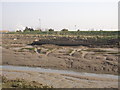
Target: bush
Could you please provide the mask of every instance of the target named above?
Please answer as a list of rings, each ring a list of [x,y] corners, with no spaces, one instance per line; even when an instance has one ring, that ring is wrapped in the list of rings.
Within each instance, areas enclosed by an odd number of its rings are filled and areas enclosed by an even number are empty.
[[[31,28],[26,27],[24,31],[24,32],[28,31],[26,32],[35,31],[33,30],[35,29]]]
[[[63,29],[60,31],[68,31],[68,29]]]
[[[47,31],[54,31],[54,29],[50,29]]]

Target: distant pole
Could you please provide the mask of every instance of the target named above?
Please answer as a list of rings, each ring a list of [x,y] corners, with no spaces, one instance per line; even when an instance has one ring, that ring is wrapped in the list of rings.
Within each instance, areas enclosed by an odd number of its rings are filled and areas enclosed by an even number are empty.
[[[41,19],[39,18],[40,29],[41,31]]]
[[[76,24],[75,26],[75,31],[76,29]]]

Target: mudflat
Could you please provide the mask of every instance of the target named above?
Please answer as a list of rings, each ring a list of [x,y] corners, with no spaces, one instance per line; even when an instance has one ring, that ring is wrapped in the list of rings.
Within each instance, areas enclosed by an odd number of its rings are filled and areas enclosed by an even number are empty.
[[[59,42],[58,41],[56,46],[56,37],[52,36],[44,36],[33,34],[3,34],[1,38],[0,39],[0,50],[2,53],[2,61],[0,61],[1,66],[2,65],[19,66],[37,67],[64,70],[69,70],[77,72],[95,73],[102,74],[111,74],[118,75],[118,58],[120,55],[118,48],[116,43],[112,44],[104,42],[103,44],[100,44],[100,42],[94,42],[95,45],[92,44],[92,41],[88,41],[91,39],[86,39],[86,38],[82,40],[80,45],[78,45],[74,46],[74,44],[70,45],[70,43],[65,45],[63,45],[65,41],[61,43]],[[92,76],[78,75],[61,73],[49,72],[43,72],[31,71],[25,70],[27,71],[21,70],[20,70],[4,69],[4,68],[0,70],[3,72],[1,73],[0,74],[1,77],[5,77],[7,81],[7,82],[2,82],[3,88],[13,87],[11,88],[19,87],[23,87],[42,88],[40,87],[49,88],[51,87],[56,88],[118,88],[118,78],[102,77]],[[75,38],[77,37],[71,37],[73,44],[75,40],[79,40]],[[48,44],[46,41],[46,39],[50,41]],[[86,45],[85,45],[81,43],[87,42]],[[54,41],[54,43],[50,42],[52,37],[52,41]],[[66,40],[66,42],[70,42],[67,39]]]
[[[35,84],[37,87],[44,86],[56,88],[87,88],[85,87],[90,88],[118,88],[118,78],[105,77],[89,76],[80,75],[68,74],[59,73],[45,72],[30,71],[18,70],[14,70],[5,69],[1,70],[3,71],[2,75],[0,75],[1,76],[5,77],[7,80],[12,81],[10,80],[14,81],[17,80],[21,81],[22,80],[27,81],[28,84],[31,84],[31,82],[35,82]],[[2,84],[5,86],[6,84],[7,83]],[[19,86],[18,83],[17,86]],[[32,84],[31,86],[33,86]]]
[[[29,45],[32,43],[36,40],[40,40],[42,38],[40,37],[48,39],[46,38],[48,37],[36,35],[30,35],[12,34],[3,34],[2,39],[2,48],[1,47],[0,49],[2,49],[2,62],[1,64],[6,65],[18,65],[25,66],[42,67],[47,68],[64,69],[71,70],[80,72],[105,73],[114,74],[118,74],[118,59],[119,55],[118,48],[116,47],[111,48],[111,47],[102,47],[89,47],[81,45],[77,46],[62,46],[50,44],[36,45]]]

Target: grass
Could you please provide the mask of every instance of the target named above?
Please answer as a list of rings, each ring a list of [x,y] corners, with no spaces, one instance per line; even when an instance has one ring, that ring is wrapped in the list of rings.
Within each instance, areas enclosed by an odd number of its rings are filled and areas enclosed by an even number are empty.
[[[109,52],[105,50],[95,49],[87,49],[82,51],[87,51],[98,52]]]
[[[35,81],[33,81],[29,82],[22,79],[11,80],[7,80],[6,77],[3,76],[2,79],[2,88],[54,88],[51,86],[49,86],[41,84]]]
[[[20,48],[22,49],[18,50],[18,52],[23,52],[25,50],[34,51],[34,48]]]
[[[68,54],[72,53],[73,49],[69,49]]]
[[[23,48],[21,49],[26,49],[31,51],[32,50],[33,52],[34,48]]]
[[[83,35],[88,36],[117,36],[117,38],[120,33],[120,31],[66,31],[68,32],[60,31],[52,31],[54,32],[46,31],[32,31],[30,32],[9,32],[6,34],[34,34],[47,35],[76,35],[81,36],[81,35],[85,36]]]
[[[114,54],[117,55],[115,54],[120,55],[120,52],[110,52],[107,54]]]
[[[87,49],[82,51],[89,51],[90,53],[90,51],[98,53],[105,53],[106,52],[108,54],[120,55],[120,52],[113,52],[104,50],[96,49]]]
[[[92,43],[96,43],[96,42],[100,44],[101,43],[105,43],[105,44],[109,42],[107,41],[114,40],[115,38],[115,42],[118,42],[118,43],[112,43],[117,45],[119,42],[118,41],[119,37],[120,39],[120,31],[69,31],[65,32],[61,31],[55,31],[51,32],[47,31],[33,31],[29,32],[10,32],[6,34],[11,34],[15,35],[13,34],[20,35],[33,35],[34,38],[34,35],[38,35],[39,37],[43,37],[43,36],[49,39],[52,38],[50,39],[54,39],[56,37],[67,37],[71,39],[73,37],[74,40],[78,40],[76,39],[81,40],[86,40],[94,42]]]
[[[48,49],[47,52],[49,52],[55,49],[53,48],[46,48]]]

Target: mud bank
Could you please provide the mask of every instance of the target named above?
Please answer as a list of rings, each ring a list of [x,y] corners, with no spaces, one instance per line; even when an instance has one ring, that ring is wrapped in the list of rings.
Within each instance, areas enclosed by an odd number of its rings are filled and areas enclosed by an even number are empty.
[[[60,70],[52,69],[48,69],[37,67],[33,67],[23,66],[19,66],[5,65],[1,66],[0,64],[0,69],[1,69],[5,70],[3,69],[7,70],[5,69],[10,70],[23,71],[29,71],[36,72],[49,73],[53,73],[64,74],[73,75],[82,76],[91,77],[95,76],[93,77],[103,78],[107,78],[116,79],[117,81],[118,77],[117,75],[105,74],[98,74],[92,73],[80,72],[76,72],[68,70]]]
[[[73,47],[75,48],[67,47],[58,47],[60,48],[53,46],[48,45],[46,46],[41,46],[29,48],[24,47],[18,48],[13,48],[5,49],[7,48],[2,48],[2,64],[5,65],[11,65],[28,66],[37,67],[50,68],[67,70],[71,70],[81,72],[85,72],[100,73],[117,74],[118,72],[118,55],[117,51],[113,52],[107,51],[103,51],[99,49],[100,50],[93,48],[95,49],[92,49],[84,47]],[[79,49],[81,51],[76,51]],[[53,47],[53,49],[50,48],[51,47]],[[49,46],[49,49],[48,48]]]
[[[68,36],[70,35],[66,36],[52,35],[47,35],[31,34],[3,34],[2,37],[3,40],[3,44],[25,44],[36,45],[51,44],[62,46],[78,46],[83,45],[81,46],[96,47],[108,47],[106,48],[115,47],[119,47],[119,40],[118,38],[103,36],[105,37],[98,36],[100,37],[96,36],[85,36],[87,35],[83,36]]]
[[[52,86],[54,88],[118,88],[118,80],[117,76],[111,75],[104,75],[96,74],[98,75],[94,74],[92,74],[94,75],[90,74],[86,73],[88,74],[82,73],[84,74],[78,73],[76,75],[75,71],[73,74],[73,72],[69,72],[69,71],[66,73],[62,71],[58,72],[59,71],[55,72],[56,71],[52,70],[54,72],[50,72],[50,70],[46,71],[42,71],[35,68],[27,67],[7,66],[8,67],[4,66],[3,65],[2,72],[1,76],[3,76],[7,78],[9,80],[14,80],[18,79],[20,80],[24,80],[28,82],[33,82],[33,81],[37,83],[38,84],[40,83],[41,85]],[[27,69],[29,68],[29,70]]]
[[[119,68],[118,61],[118,57],[120,56],[120,52],[118,51],[118,47],[116,47],[118,40],[113,38],[110,39],[107,37],[108,42],[98,38],[95,40],[95,37],[90,37],[86,36],[82,37],[83,36],[77,37],[78,36],[73,37],[67,36],[66,37],[60,36],[45,36],[37,34],[3,34],[2,40],[2,44],[0,49],[2,49],[2,62],[0,62],[1,64],[6,65],[11,65],[28,66],[37,67],[50,68],[66,70],[71,70],[81,72],[99,73],[118,74],[118,66]],[[86,44],[92,45],[88,43],[95,43],[92,41],[99,41],[100,39],[101,43],[96,43],[95,46],[93,44],[91,47],[85,46],[79,45],[81,46],[62,46],[50,44],[38,45],[28,45],[36,41],[40,42],[38,40],[46,42],[45,40],[51,41],[52,40],[53,40],[55,44],[57,41],[57,39],[59,43],[65,43],[70,41],[69,45],[70,44],[74,44],[72,43],[75,42]],[[101,45],[102,43],[104,47],[104,49]],[[107,48],[106,46],[107,44],[108,46]],[[97,45],[98,44],[101,44],[99,45],[101,46]],[[111,48],[109,47],[114,46]],[[98,46],[100,47],[98,48],[97,46]]]

